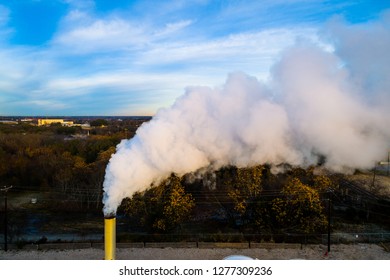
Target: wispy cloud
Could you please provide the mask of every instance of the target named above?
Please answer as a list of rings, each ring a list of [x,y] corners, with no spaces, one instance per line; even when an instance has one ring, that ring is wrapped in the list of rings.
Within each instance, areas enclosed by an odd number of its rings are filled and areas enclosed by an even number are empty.
[[[261,68],[269,68],[269,64],[262,67],[256,62],[257,58],[263,61],[273,60],[284,48],[295,43],[298,38],[303,38],[318,42],[319,40],[316,34],[317,30],[313,28],[292,28],[290,29],[280,28],[278,29],[270,29],[259,32],[235,34],[213,40],[193,42],[189,41],[173,41],[155,45],[142,52],[139,60],[147,64],[169,64],[182,63],[189,67],[201,64],[204,67],[219,67],[223,68],[230,64],[242,69],[230,69],[233,70],[245,70],[248,66],[248,62],[254,66],[250,69]]]
[[[194,22],[191,20],[180,20],[182,21],[174,22],[170,22],[165,25],[165,26],[166,27],[161,30],[156,30],[158,31],[153,34],[154,39],[160,39],[158,38],[164,39],[184,29],[192,24]]]
[[[54,39],[53,43],[64,48],[71,48],[67,51],[79,53],[86,53],[115,50],[120,49],[126,49],[127,47],[140,46],[147,42],[142,27],[137,26],[133,26],[128,22],[121,19],[114,19],[106,21],[102,20],[97,20],[92,23],[85,26],[80,26],[65,32]]]
[[[8,22],[12,12],[8,7],[0,5],[0,87],[1,114],[19,114],[23,112],[30,114],[41,114],[56,111],[62,114],[92,114],[102,112],[106,114],[131,114],[135,112],[155,112],[159,107],[171,104],[176,97],[182,94],[186,85],[218,85],[223,83],[227,73],[234,71],[243,71],[265,80],[270,68],[283,50],[300,40],[309,40],[331,51],[331,45],[321,39],[317,32],[322,28],[319,22],[324,23],[337,8],[332,7],[324,9],[329,13],[318,16],[322,9],[312,9],[324,6],[323,2],[314,3],[304,0],[278,1],[187,1],[153,2],[153,7],[147,2],[135,2],[125,7],[101,12],[93,1],[61,0],[69,6],[60,21],[56,23],[57,28],[48,42],[38,46],[20,46],[11,44],[7,36],[18,30]]]
[[[4,26],[7,22],[8,24],[9,16],[9,9],[8,9],[5,7],[1,5],[0,6],[0,26]]]
[[[10,15],[10,10],[4,6],[2,5],[0,5],[0,43],[6,40],[13,31],[12,28],[8,27],[7,25],[9,21]]]

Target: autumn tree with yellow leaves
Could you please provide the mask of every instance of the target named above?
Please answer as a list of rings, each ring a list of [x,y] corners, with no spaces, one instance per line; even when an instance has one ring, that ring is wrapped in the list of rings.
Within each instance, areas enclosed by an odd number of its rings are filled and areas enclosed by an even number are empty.
[[[231,188],[228,192],[229,198],[233,201],[234,209],[240,216],[243,220],[248,219],[251,214],[253,210],[253,206],[255,202],[261,194],[262,190],[262,173],[265,168],[261,165],[251,167],[239,168],[237,169],[235,178],[232,177]]]
[[[242,168],[224,168],[217,176],[217,189],[209,193],[217,192],[215,197],[210,195],[213,206],[217,205],[227,213],[226,222],[230,225],[237,226],[245,232],[260,233],[309,233],[320,232],[326,224],[326,216],[324,212],[324,206],[321,199],[321,194],[333,183],[328,177],[321,175],[316,175],[309,177],[305,173],[303,177],[310,183],[303,183],[300,178],[282,175],[278,178],[267,173],[268,167],[263,165]],[[186,180],[172,174],[169,178],[141,193],[135,193],[131,199],[126,199],[124,203],[125,211],[134,222],[150,232],[171,232],[184,221],[189,220],[196,203],[192,195],[185,191]],[[264,190],[271,178],[280,181],[280,188]],[[197,211],[202,211],[202,206],[206,201],[202,200],[197,206]],[[201,196],[199,198],[208,199]]]
[[[189,218],[195,205],[192,195],[186,192],[182,183],[181,178],[173,174],[169,178],[163,181],[158,185],[151,188],[142,193],[136,193],[131,199],[127,199],[124,203],[125,212],[132,217],[138,219],[143,226],[150,230],[155,230],[165,232],[173,229],[181,223]]]
[[[323,211],[323,206],[321,202],[320,195],[318,191],[308,185],[303,184],[298,178],[292,178],[287,183],[282,190],[282,196],[274,199],[272,202],[272,212],[275,219],[276,225],[277,228],[291,232],[296,232],[311,233],[323,229],[326,224],[326,217]]]

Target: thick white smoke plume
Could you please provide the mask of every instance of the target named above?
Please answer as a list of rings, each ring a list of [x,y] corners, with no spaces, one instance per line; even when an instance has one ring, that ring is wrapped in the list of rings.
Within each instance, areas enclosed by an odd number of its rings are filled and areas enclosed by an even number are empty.
[[[160,110],[151,121],[141,126],[132,140],[122,140],[107,166],[104,187],[104,211],[106,215],[115,213],[123,198],[132,196],[134,192],[143,190],[174,173],[181,175],[206,168],[215,169],[229,165],[241,167],[267,163],[276,166],[283,163],[304,166],[317,163],[319,155],[325,156],[327,169],[341,172],[357,168],[370,168],[387,154],[390,142],[390,131],[386,125],[389,118],[390,70],[389,55],[381,56],[390,49],[389,30],[382,27],[374,28],[374,33],[381,29],[379,41],[385,39],[384,46],[378,46],[374,38],[358,40],[361,45],[349,43],[361,33],[357,30],[346,33],[342,24],[332,23],[336,51],[328,52],[313,45],[301,44],[286,51],[279,62],[272,68],[271,81],[265,84],[243,73],[232,73],[221,88],[192,87],[169,108]],[[363,58],[357,54],[357,48],[369,49],[369,44],[375,44],[375,52],[365,53]]]

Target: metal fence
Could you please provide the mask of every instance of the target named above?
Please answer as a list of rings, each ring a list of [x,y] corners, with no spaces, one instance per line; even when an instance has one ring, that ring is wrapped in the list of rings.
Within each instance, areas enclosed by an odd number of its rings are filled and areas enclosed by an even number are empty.
[[[341,233],[332,233],[331,236],[331,243],[341,244],[360,243],[385,243],[390,242],[390,233],[369,233],[365,232],[347,233],[339,232]],[[324,234],[323,236],[322,234],[322,244],[326,244],[328,239],[328,235]]]
[[[130,234],[117,236],[118,247],[127,246],[148,247],[162,247],[167,246],[177,248],[191,245],[191,248],[217,248],[221,247],[232,248],[261,248],[264,246],[274,248],[296,245],[294,248],[302,247],[304,245],[317,244],[328,245],[328,234],[276,234],[270,235],[248,234],[198,234],[194,235],[150,234]],[[102,247],[103,235],[80,236],[76,234],[70,235],[60,240],[52,238],[49,236],[44,240],[29,240],[22,238],[17,238],[9,241],[9,249],[24,249],[29,248],[42,249],[65,248],[69,249],[76,248]],[[378,233],[358,232],[354,233],[339,232],[330,234],[330,244],[347,244],[370,243],[379,244],[386,243],[390,243],[390,233]],[[0,250],[4,249],[3,237],[0,233]]]

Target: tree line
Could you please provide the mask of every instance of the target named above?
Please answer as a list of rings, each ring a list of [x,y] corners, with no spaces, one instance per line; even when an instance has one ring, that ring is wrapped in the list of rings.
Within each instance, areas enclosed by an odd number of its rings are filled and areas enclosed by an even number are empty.
[[[302,233],[306,234],[323,232],[327,225],[326,209],[327,205],[327,190],[336,184],[326,175],[315,175],[312,168],[305,169],[293,168],[282,174],[272,174],[270,166],[264,165],[251,166],[253,167],[239,168],[231,166],[193,179],[193,173],[180,177],[174,174],[167,179],[141,193],[137,193],[130,199],[126,199],[122,204],[123,211],[132,217],[134,226],[139,226],[149,232],[172,233],[179,230],[181,226],[189,221],[198,219],[202,222],[213,221],[215,225],[224,224],[237,229],[241,232],[256,233]]]
[[[310,233],[323,231],[326,224],[325,206],[326,190],[335,185],[329,177],[322,175],[315,175],[312,168],[305,169],[288,167],[284,173],[273,174],[269,165],[258,165],[244,168],[229,166],[214,172],[206,173],[201,176],[190,174],[180,177],[173,173],[168,179],[152,186],[142,193],[137,193],[131,198],[124,200],[119,210],[128,215],[134,226],[144,231],[166,233],[177,231],[184,224],[190,222],[208,221],[225,224],[253,233],[264,232],[282,233],[289,232]],[[118,143],[124,138],[130,138],[142,122],[123,127],[122,123],[108,123],[107,127],[95,131],[87,137],[68,139],[63,135],[69,132],[56,125],[44,128],[16,126],[12,129],[9,125],[0,127],[0,185],[12,185],[24,191],[43,191],[49,193],[51,198],[46,206],[55,209],[73,209],[78,210],[89,209],[102,210],[102,187],[106,166]]]

